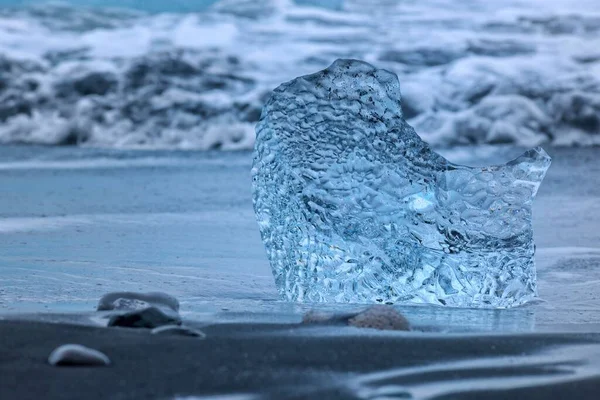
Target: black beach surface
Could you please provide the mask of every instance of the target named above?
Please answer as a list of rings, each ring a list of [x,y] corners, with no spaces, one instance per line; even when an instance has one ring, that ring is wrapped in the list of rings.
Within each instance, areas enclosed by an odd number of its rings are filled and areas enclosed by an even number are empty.
[[[0,211],[0,400],[9,399],[404,399],[597,399],[600,386],[600,296],[597,291],[600,280],[600,189],[595,180],[600,170],[596,149],[547,149],[554,161],[533,205],[540,300],[512,310],[475,310],[420,306],[397,306],[414,328],[409,332],[392,332],[333,325],[315,326],[300,325],[303,313],[311,309],[336,312],[360,309],[364,306],[318,305],[293,305],[278,300],[250,203],[250,153],[152,152],[115,152],[107,150],[18,147],[0,147]],[[179,298],[185,324],[203,330],[207,338],[158,337],[145,330],[104,327],[106,314],[94,311],[99,298],[108,291],[165,291]],[[46,359],[57,346],[68,343],[82,344],[102,351],[113,361],[109,367],[51,367]],[[453,150],[448,156],[452,161],[476,165],[504,162],[520,153],[516,149],[470,148]]]
[[[202,340],[182,337],[157,337],[141,330],[97,328],[77,325],[3,320],[0,324],[2,347],[0,361],[0,399],[163,399],[189,398],[248,399],[438,399],[597,399],[600,385],[600,334],[459,335],[411,333],[386,333],[347,328],[311,328],[288,325],[226,324],[203,327],[208,338]],[[66,342],[78,343],[101,350],[110,357],[113,364],[108,367],[51,367],[45,360],[52,349]]]

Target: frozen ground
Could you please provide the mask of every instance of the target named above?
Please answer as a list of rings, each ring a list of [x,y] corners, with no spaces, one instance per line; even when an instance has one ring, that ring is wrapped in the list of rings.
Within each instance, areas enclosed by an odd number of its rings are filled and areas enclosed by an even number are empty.
[[[514,143],[529,147],[541,143],[590,145],[600,143],[600,11],[596,0],[578,1],[575,8],[569,0],[452,1],[446,0],[331,0],[323,1],[305,0],[137,1],[67,1],[75,5],[22,7],[42,0],[1,0],[0,5],[0,143],[67,144],[127,148],[251,149],[254,139],[254,126],[265,98],[274,87],[297,76],[323,69],[337,58],[358,58],[398,73],[402,85],[404,113],[427,141],[440,146],[470,143]],[[131,5],[135,9],[85,8],[80,4]],[[319,4],[326,7],[310,7],[306,4]]]
[[[183,315],[200,320],[279,321],[298,320],[302,307],[282,303],[278,299],[252,210],[250,191],[251,153],[154,151],[136,152],[66,148],[10,147],[0,147],[0,313],[39,311],[92,311],[102,294],[114,290],[165,291],[181,298]],[[600,188],[596,178],[600,172],[599,150],[593,148],[571,149],[547,148],[554,161],[534,203],[534,230],[538,248],[537,259],[541,302],[507,311],[462,310],[425,307],[401,307],[413,324],[432,329],[501,331],[600,330],[600,231]],[[451,161],[476,164],[506,161],[520,153],[519,149],[477,147],[445,151]]]

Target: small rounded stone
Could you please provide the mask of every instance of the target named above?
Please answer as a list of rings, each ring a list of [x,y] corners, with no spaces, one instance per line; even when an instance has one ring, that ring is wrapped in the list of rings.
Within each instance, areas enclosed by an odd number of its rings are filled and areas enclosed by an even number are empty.
[[[378,305],[369,308],[353,317],[348,320],[348,325],[361,328],[369,328],[383,330],[407,331],[411,329],[407,319],[395,309],[391,306],[382,305]]]
[[[206,336],[202,331],[187,327],[183,326],[173,325],[165,325],[152,329],[151,333],[154,335],[181,336],[195,337],[197,338],[204,339]]]
[[[55,349],[50,355],[48,359],[49,364],[56,366],[106,366],[110,365],[110,359],[103,353],[97,350],[76,344],[65,344]]]

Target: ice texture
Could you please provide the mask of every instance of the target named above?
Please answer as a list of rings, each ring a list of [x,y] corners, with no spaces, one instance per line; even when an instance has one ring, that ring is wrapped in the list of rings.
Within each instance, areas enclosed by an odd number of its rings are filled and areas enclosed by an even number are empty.
[[[399,80],[395,74],[357,60],[339,60],[321,72],[297,78],[278,87],[267,102],[258,125],[252,176],[254,207],[278,289],[287,299],[300,302],[429,303],[460,307],[509,307],[522,304],[536,296],[535,248],[531,223],[532,201],[551,161],[543,149],[535,148],[505,165],[476,168],[453,164],[434,152],[403,118]]]

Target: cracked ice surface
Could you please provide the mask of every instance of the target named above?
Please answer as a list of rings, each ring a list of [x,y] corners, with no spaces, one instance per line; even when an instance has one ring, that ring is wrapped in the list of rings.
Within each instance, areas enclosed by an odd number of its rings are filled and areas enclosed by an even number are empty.
[[[400,102],[400,86],[396,75],[356,60],[340,60],[318,73],[297,78],[277,88],[265,106],[258,126],[253,169],[253,199],[260,230],[280,293],[289,300],[305,302],[398,302],[429,303],[460,307],[509,307],[522,304],[536,296],[535,250],[531,223],[532,201],[550,163],[550,157],[539,147],[504,165],[476,168],[453,164],[434,152],[404,120]]]

